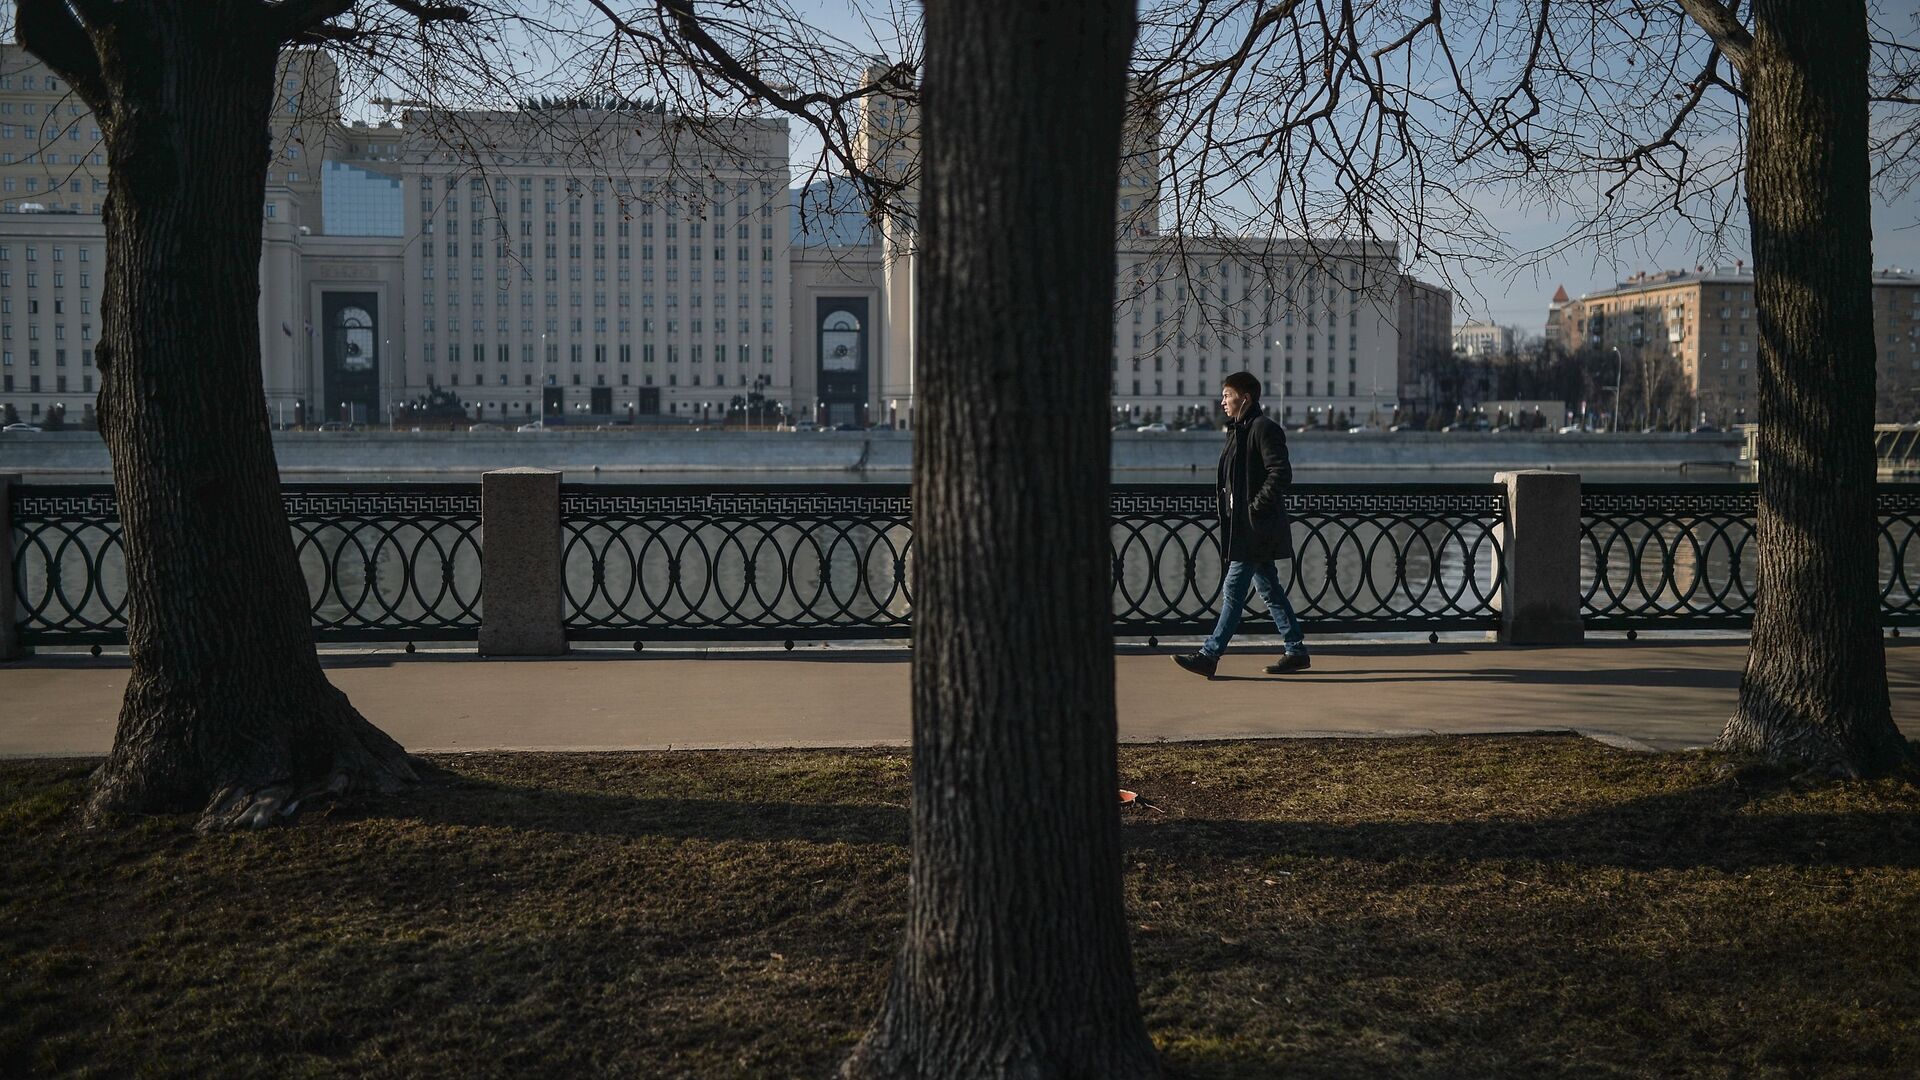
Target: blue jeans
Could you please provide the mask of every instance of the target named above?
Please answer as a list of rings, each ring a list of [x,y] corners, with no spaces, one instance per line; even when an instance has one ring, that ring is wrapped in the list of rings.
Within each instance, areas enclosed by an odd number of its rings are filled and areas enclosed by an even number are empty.
[[[1230,561],[1222,583],[1220,615],[1213,633],[1200,648],[1201,653],[1210,657],[1220,657],[1236,632],[1249,594],[1249,585],[1255,587],[1268,607],[1288,654],[1307,655],[1303,628],[1288,600],[1273,561],[1252,562]]]

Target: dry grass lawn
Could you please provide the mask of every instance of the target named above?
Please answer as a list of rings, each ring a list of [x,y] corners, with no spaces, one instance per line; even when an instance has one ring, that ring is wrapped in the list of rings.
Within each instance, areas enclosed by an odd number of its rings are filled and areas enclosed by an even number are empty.
[[[875,1009],[903,917],[907,759],[885,751],[444,756],[438,781],[401,799],[310,814],[291,827],[244,835],[196,835],[189,819],[151,819],[85,832],[73,818],[88,762],[0,762],[0,1076],[440,1076],[827,1077]],[[1160,809],[1127,810],[1127,887],[1144,1012],[1174,1074],[1189,1077],[1914,1075],[1920,1056],[1920,791],[1897,781],[1801,788],[1781,775],[1702,754],[1641,756],[1570,737],[1167,745],[1123,750],[1122,781]]]

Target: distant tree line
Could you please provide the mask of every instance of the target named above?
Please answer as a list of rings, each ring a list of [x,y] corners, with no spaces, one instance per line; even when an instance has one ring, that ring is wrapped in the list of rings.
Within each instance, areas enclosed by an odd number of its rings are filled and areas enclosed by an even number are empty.
[[[1578,423],[1582,414],[1612,426],[1615,382],[1620,382],[1619,430],[1688,431],[1704,422],[1718,428],[1755,419],[1750,412],[1719,391],[1693,392],[1678,362],[1668,354],[1617,355],[1610,349],[1589,346],[1570,351],[1556,343],[1543,343],[1535,347],[1478,357],[1442,351],[1425,358],[1428,392],[1424,401],[1414,402],[1415,422],[1437,427],[1459,416],[1474,412],[1483,401],[1559,401]]]

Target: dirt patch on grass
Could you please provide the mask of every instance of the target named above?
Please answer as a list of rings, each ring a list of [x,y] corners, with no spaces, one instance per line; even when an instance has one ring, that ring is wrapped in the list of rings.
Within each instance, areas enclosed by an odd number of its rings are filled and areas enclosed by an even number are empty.
[[[88,763],[0,763],[0,1075],[532,1075],[827,1076],[875,1010],[903,918],[908,761],[896,752],[683,753],[441,756],[436,782],[399,800],[336,809],[263,834],[199,836],[184,817],[80,831],[73,814]],[[1910,1075],[1920,1042],[1920,792],[1892,782],[1800,789],[1766,770],[1740,770],[1711,755],[1645,756],[1563,736],[1158,746],[1123,750],[1122,781],[1152,805],[1128,811],[1127,885],[1144,1010],[1175,1074],[1196,1077],[1440,1075]]]

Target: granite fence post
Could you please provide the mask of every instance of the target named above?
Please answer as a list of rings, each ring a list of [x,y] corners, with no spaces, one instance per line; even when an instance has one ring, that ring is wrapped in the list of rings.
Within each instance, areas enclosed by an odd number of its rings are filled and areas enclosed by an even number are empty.
[[[1506,574],[1500,593],[1501,627],[1498,638],[1505,644],[1526,645],[1574,644],[1584,640],[1580,593],[1579,564],[1581,487],[1579,474],[1551,471],[1531,470],[1496,473],[1495,480],[1507,488],[1508,506],[1501,534]]]
[[[563,625],[562,557],[559,496],[560,472],[534,468],[508,468],[483,474],[482,529],[483,610],[478,643],[479,654],[491,656],[551,656],[568,652]]]

